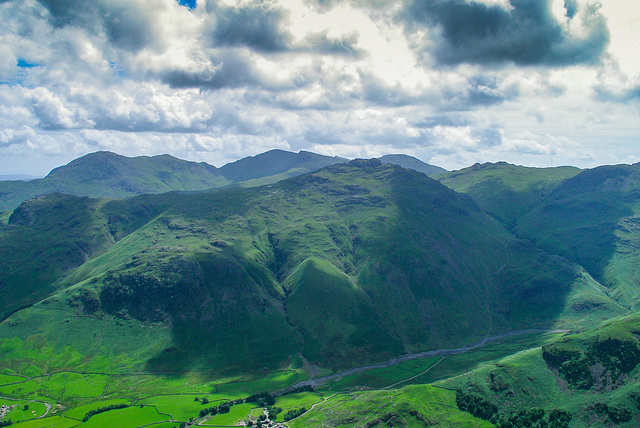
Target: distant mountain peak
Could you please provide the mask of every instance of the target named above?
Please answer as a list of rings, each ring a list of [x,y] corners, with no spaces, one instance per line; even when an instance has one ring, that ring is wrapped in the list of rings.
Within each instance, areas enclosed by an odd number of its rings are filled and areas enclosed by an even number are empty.
[[[279,176],[285,178],[307,172],[311,172],[324,167],[338,163],[346,162],[347,159],[316,154],[308,151],[301,151],[297,153],[280,149],[274,149],[263,153],[249,157],[244,158],[234,162],[229,163],[220,168],[220,170],[224,177],[233,182],[240,182],[259,179],[272,176]]]
[[[378,158],[383,163],[399,165],[404,168],[408,168],[428,175],[432,175],[447,172],[447,170],[443,168],[425,163],[419,159],[409,155],[403,154],[388,154]]]

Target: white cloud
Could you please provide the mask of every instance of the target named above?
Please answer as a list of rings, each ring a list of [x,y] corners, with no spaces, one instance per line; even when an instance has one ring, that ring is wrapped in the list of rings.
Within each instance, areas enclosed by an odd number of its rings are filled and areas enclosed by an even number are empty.
[[[201,0],[193,11],[172,0],[67,0],[76,8],[56,9],[59,0],[0,1],[0,156],[0,173],[19,164],[18,157],[39,159],[43,169],[51,166],[43,159],[66,159],[95,150],[111,150],[128,155],[164,153],[218,164],[273,148],[304,149],[335,155],[368,157],[403,151],[449,168],[462,167],[477,161],[502,160],[540,165],[576,163],[586,167],[600,161],[619,162],[634,158],[640,131],[640,58],[637,53],[640,36],[640,6],[621,0],[607,0],[599,10],[607,19],[610,40],[605,57],[564,65],[561,60],[552,67],[529,64],[525,66],[462,61],[444,66],[433,57],[439,31],[425,24],[410,28],[402,25],[400,1],[334,1],[315,8],[310,0],[276,0],[266,3]],[[564,0],[554,0],[549,4],[565,36],[577,44],[597,26],[589,22],[594,0],[579,0],[575,19],[568,19]],[[236,32],[240,28],[249,33],[229,35],[222,44],[216,29],[224,19]],[[507,0],[481,0],[487,5],[513,9]],[[265,33],[262,41],[253,37]]]

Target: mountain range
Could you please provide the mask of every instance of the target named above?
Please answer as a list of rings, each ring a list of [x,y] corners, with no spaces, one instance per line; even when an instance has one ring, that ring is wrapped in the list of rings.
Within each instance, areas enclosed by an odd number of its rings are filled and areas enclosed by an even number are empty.
[[[458,349],[526,333],[551,332],[550,340],[523,342],[473,365],[458,363],[434,381],[441,387],[460,391],[458,407],[479,419],[471,425],[519,423],[571,419],[571,426],[633,425],[639,421],[640,329],[637,319],[640,257],[640,165],[615,165],[583,170],[571,167],[531,168],[503,163],[478,164],[451,173],[399,154],[370,160],[353,160],[275,150],[217,168],[166,156],[130,158],[104,152],[89,155],[56,169],[29,189],[7,191],[1,200],[9,209],[0,216],[0,318],[0,362],[4,375],[33,379],[59,371],[121,377],[128,373],[144,374],[154,384],[202,376],[220,391],[229,380],[272,378],[266,389],[273,391],[277,372],[312,377],[351,370],[449,349]],[[304,426],[327,425],[333,411],[303,416]],[[57,399],[75,405],[99,402],[61,392]],[[1,385],[0,394],[29,398],[33,396]],[[411,427],[415,409],[399,413],[391,412]],[[41,385],[38,397],[51,397],[52,391]],[[124,397],[121,387],[102,397]],[[394,417],[373,412],[384,424]],[[21,201],[36,188],[43,194]],[[398,394],[416,394],[416,389],[400,389]],[[126,384],[133,391],[142,391],[139,384]],[[495,413],[479,412],[497,405]],[[529,413],[534,406],[544,412]]]
[[[304,151],[296,153],[276,149],[255,156],[242,159],[217,168],[203,162],[192,162],[178,159],[169,155],[128,157],[105,151],[92,153],[77,159],[66,165],[54,169],[45,178],[26,181],[20,179],[0,181],[0,211],[13,209],[26,199],[44,194],[61,193],[79,196],[118,198],[147,194],[155,194],[173,191],[198,191],[234,185],[248,187],[273,183],[284,179],[314,171],[326,166],[349,161],[344,158],[326,156]],[[444,172],[442,168],[432,166],[408,155],[387,155],[380,158],[384,163],[397,164],[429,174]]]

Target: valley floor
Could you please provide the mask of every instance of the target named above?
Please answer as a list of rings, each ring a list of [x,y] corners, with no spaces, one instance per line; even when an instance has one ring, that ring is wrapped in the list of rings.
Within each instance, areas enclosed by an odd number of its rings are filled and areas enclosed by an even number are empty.
[[[490,426],[492,424],[457,410],[455,392],[430,385],[436,381],[462,374],[486,362],[509,355],[520,349],[536,346],[561,335],[561,331],[528,330],[490,337],[468,347],[440,350],[408,355],[388,362],[306,379],[306,373],[300,370],[288,370],[259,377],[238,377],[208,379],[197,373],[187,373],[179,377],[161,377],[143,373],[82,373],[66,370],[50,373],[35,374],[39,361],[24,362],[16,371],[6,367],[0,375],[0,403],[10,407],[2,421],[12,420],[14,427],[98,427],[102,426],[167,428],[195,424],[203,426],[236,426],[258,418],[267,406],[256,401],[244,402],[251,395],[269,390],[274,398],[271,408],[279,410],[273,421],[293,428],[321,426],[343,427],[362,426],[421,426],[425,424],[440,423],[450,426]]]

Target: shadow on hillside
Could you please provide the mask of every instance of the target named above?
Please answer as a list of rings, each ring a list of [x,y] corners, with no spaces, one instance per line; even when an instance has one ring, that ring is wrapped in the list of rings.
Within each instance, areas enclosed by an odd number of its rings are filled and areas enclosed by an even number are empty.
[[[172,345],[150,359],[146,368],[153,373],[161,375],[179,375],[189,371],[197,371],[205,373],[257,373],[275,370],[292,355],[296,355],[301,346],[300,337],[287,322],[284,316],[276,307],[277,303],[258,286],[239,262],[232,257],[210,254],[200,254],[192,268],[197,274],[191,295],[185,303],[167,307],[172,319]]]
[[[392,182],[399,212],[397,229],[390,232],[390,236],[404,236],[403,240],[413,241],[415,246],[422,249],[421,253],[404,256],[402,250],[387,257],[387,277],[414,295],[415,307],[409,310],[414,329],[424,333],[424,338],[436,337],[442,343],[453,337],[467,343],[485,334],[492,335],[506,331],[534,329],[553,329],[567,308],[568,300],[581,284],[582,273],[571,261],[601,272],[615,250],[615,231],[617,220],[630,212],[619,207],[598,205],[598,211],[583,205],[581,210],[569,205],[558,205],[558,217],[550,216],[548,204],[541,213],[526,216],[532,224],[527,241],[517,238],[495,219],[499,215],[486,215],[467,195],[460,195],[429,178],[417,179],[408,171],[400,171]],[[564,233],[558,244],[570,246],[578,254],[572,254],[559,245],[542,242],[551,228],[551,235]],[[603,293],[584,296],[584,308],[594,308],[589,299],[601,301],[608,299]],[[592,222],[594,227],[581,229],[566,216],[581,217],[585,223]],[[519,201],[528,200],[532,207],[535,197],[509,192],[509,197]],[[524,236],[522,224],[518,222],[515,230]],[[521,215],[516,211],[502,211],[502,215]],[[420,267],[411,272],[409,262]],[[596,224],[595,219],[603,216],[604,220]]]

